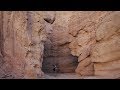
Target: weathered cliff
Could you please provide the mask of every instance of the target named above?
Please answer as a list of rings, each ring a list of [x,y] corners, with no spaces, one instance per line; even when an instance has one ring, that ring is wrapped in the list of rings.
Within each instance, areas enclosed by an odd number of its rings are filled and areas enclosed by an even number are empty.
[[[2,43],[1,44],[2,51],[1,53],[3,57],[3,62],[4,62],[0,69],[1,69],[0,75],[1,73],[1,78],[34,78],[41,77],[43,73],[42,73],[41,69],[43,58],[44,43],[46,36],[44,29],[44,23],[45,21],[43,19],[42,12],[38,12],[22,11],[3,11],[5,12],[0,12],[2,13],[2,17],[1,19],[2,23],[1,34],[2,39],[1,40]]]
[[[71,17],[69,27],[71,37],[70,42],[71,42],[69,46],[71,50],[71,54],[78,57],[78,60],[79,64],[76,70],[76,73],[83,75],[92,75],[109,76],[114,78],[120,76],[120,66],[119,62],[120,56],[120,31],[119,27],[120,21],[120,12],[116,12],[108,11],[109,12],[103,11],[95,11],[89,12],[85,11],[87,12],[75,12]]]
[[[93,48],[91,56],[92,56],[92,61],[94,64],[94,68],[95,72],[94,73],[95,75],[106,76],[115,78],[120,77],[120,12],[113,12],[109,14],[102,20],[102,22],[96,30],[96,41],[97,41],[94,48]]]
[[[111,78],[115,78],[120,77],[120,20],[120,11],[0,11],[0,78],[32,78],[36,79],[37,78],[41,78],[45,74],[42,72],[48,73],[52,73],[57,72],[53,70],[55,65],[58,69],[57,73],[73,73],[75,72],[80,75],[85,76],[105,76]]]

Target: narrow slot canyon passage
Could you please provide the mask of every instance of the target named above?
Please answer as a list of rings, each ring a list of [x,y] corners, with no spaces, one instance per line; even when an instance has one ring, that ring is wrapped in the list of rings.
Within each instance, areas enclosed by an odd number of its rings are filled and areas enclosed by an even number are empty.
[[[69,31],[67,26],[69,17],[69,16],[70,15],[65,12],[59,14],[59,12],[56,12],[55,20],[54,23],[51,24],[46,22],[47,26],[46,24],[47,31],[51,31],[47,34],[47,39],[44,45],[44,54],[42,66],[42,71],[46,74],[57,74],[70,73],[72,73],[70,74],[75,73],[75,69],[77,68],[78,64],[78,58],[72,55],[70,50],[69,47],[69,42],[68,33],[69,35],[68,31]],[[59,22],[59,20],[64,20],[61,22]],[[66,16],[66,20],[65,18]]]
[[[120,11],[0,11],[0,69],[0,79],[120,79]]]
[[[49,42],[46,42],[45,47],[44,56],[43,60],[42,69],[44,73],[75,73],[75,69],[77,68],[78,63],[77,59],[79,58],[73,56],[69,53],[69,48],[65,47],[67,46],[62,47],[58,46],[54,46],[53,42],[52,44],[46,44]],[[65,55],[63,54],[68,51],[68,53]],[[52,48],[49,48],[50,47]]]
[[[45,41],[44,50],[44,55],[43,60],[42,69],[44,73],[75,73],[75,70],[78,64],[78,60],[77,60],[78,58],[71,55],[70,50],[68,46],[69,44],[65,42],[65,44],[60,44],[63,40],[65,38],[61,38],[61,32],[64,33],[66,33],[66,31],[59,28],[61,30],[56,29],[58,30],[54,30],[54,33],[52,30],[52,33],[50,33],[46,42]],[[64,37],[67,38],[66,34]],[[57,68],[56,69],[56,70],[53,69]]]
[[[78,64],[78,58],[76,57],[71,55],[70,50],[68,47],[68,44],[66,44],[59,46],[55,39],[59,39],[61,37],[60,34],[57,34],[57,36],[52,35],[55,33],[57,33],[59,32],[55,32],[53,33],[51,33],[48,40],[45,42],[44,49],[44,54],[42,66],[42,71],[46,74],[44,75],[49,75],[48,77],[46,76],[46,78],[58,78],[56,79],[61,78],[78,78],[80,77],[76,77],[75,70],[77,68]]]

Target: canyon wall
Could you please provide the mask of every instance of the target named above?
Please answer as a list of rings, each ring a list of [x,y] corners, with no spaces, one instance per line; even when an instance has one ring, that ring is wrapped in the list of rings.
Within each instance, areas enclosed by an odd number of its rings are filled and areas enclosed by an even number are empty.
[[[78,60],[79,64],[75,72],[81,75],[91,75],[113,77],[113,78],[120,77],[120,62],[119,64],[120,56],[120,25],[119,27],[120,21],[120,12],[115,11],[117,12],[107,11],[109,12],[103,11],[88,11],[84,12],[73,12],[75,13],[71,16],[69,26],[69,33],[71,36],[69,47],[71,50],[71,54],[78,57]]]
[[[43,58],[44,42],[46,38],[45,29],[44,31],[45,26],[44,24],[45,22],[43,18],[43,13],[41,12],[22,11],[5,11],[0,13],[2,18],[0,18],[1,20],[0,40],[1,44],[0,46],[1,52],[0,57],[4,57],[0,61],[2,64],[0,70],[0,77],[3,78],[37,78],[42,76],[43,74],[42,70],[41,70]]]
[[[119,39],[120,41],[119,34],[119,16],[120,12],[110,11],[60,11],[56,11],[54,17],[55,17],[55,21],[51,25],[51,32],[48,36],[48,38],[45,44],[45,50],[44,61],[43,65],[45,66],[46,70],[42,69],[46,72],[53,72],[52,69],[52,64],[57,64],[60,70],[59,72],[68,72],[72,73],[75,72],[78,74],[85,76],[94,76],[92,75],[101,76],[107,76],[114,77],[119,76],[119,66],[120,52],[120,48]],[[77,59],[77,63],[76,60],[76,56],[78,60]],[[109,61],[113,61],[113,63],[111,62]],[[109,73],[114,72],[111,74]],[[79,64],[77,64],[78,61]]]
[[[80,75],[85,76],[105,76],[115,78],[120,77],[120,20],[120,11],[0,11],[0,78],[41,78],[45,74],[42,72],[49,73],[54,73],[54,65],[56,65],[58,69],[57,73],[73,73],[75,72]]]
[[[92,58],[92,62],[94,63],[94,74],[97,75],[111,77],[115,78],[120,77],[120,12],[113,12],[109,14],[102,20],[102,22],[98,27],[96,30],[96,41],[97,41],[94,48],[93,49],[91,54]]]

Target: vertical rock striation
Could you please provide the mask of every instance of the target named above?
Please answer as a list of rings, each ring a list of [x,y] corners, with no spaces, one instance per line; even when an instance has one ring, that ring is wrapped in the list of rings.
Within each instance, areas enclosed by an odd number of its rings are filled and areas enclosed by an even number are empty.
[[[41,70],[43,58],[44,42],[46,38],[46,36],[44,28],[44,21],[42,12],[22,11],[5,11],[1,13],[3,13],[3,17],[1,21],[3,20],[3,26],[1,34],[1,35],[5,36],[2,38],[4,38],[2,43],[3,43],[2,47],[4,51],[4,64],[1,69],[2,71],[1,79],[2,78],[38,78],[42,76],[43,74],[43,72]]]

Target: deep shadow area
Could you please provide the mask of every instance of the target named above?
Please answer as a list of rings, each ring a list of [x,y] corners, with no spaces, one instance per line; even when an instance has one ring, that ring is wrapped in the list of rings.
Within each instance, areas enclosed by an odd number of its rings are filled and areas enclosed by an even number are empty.
[[[77,68],[78,62],[77,60],[78,58],[71,55],[68,56],[64,57],[66,56],[62,57],[44,57],[43,60],[42,69],[44,73],[75,73],[75,69]]]

